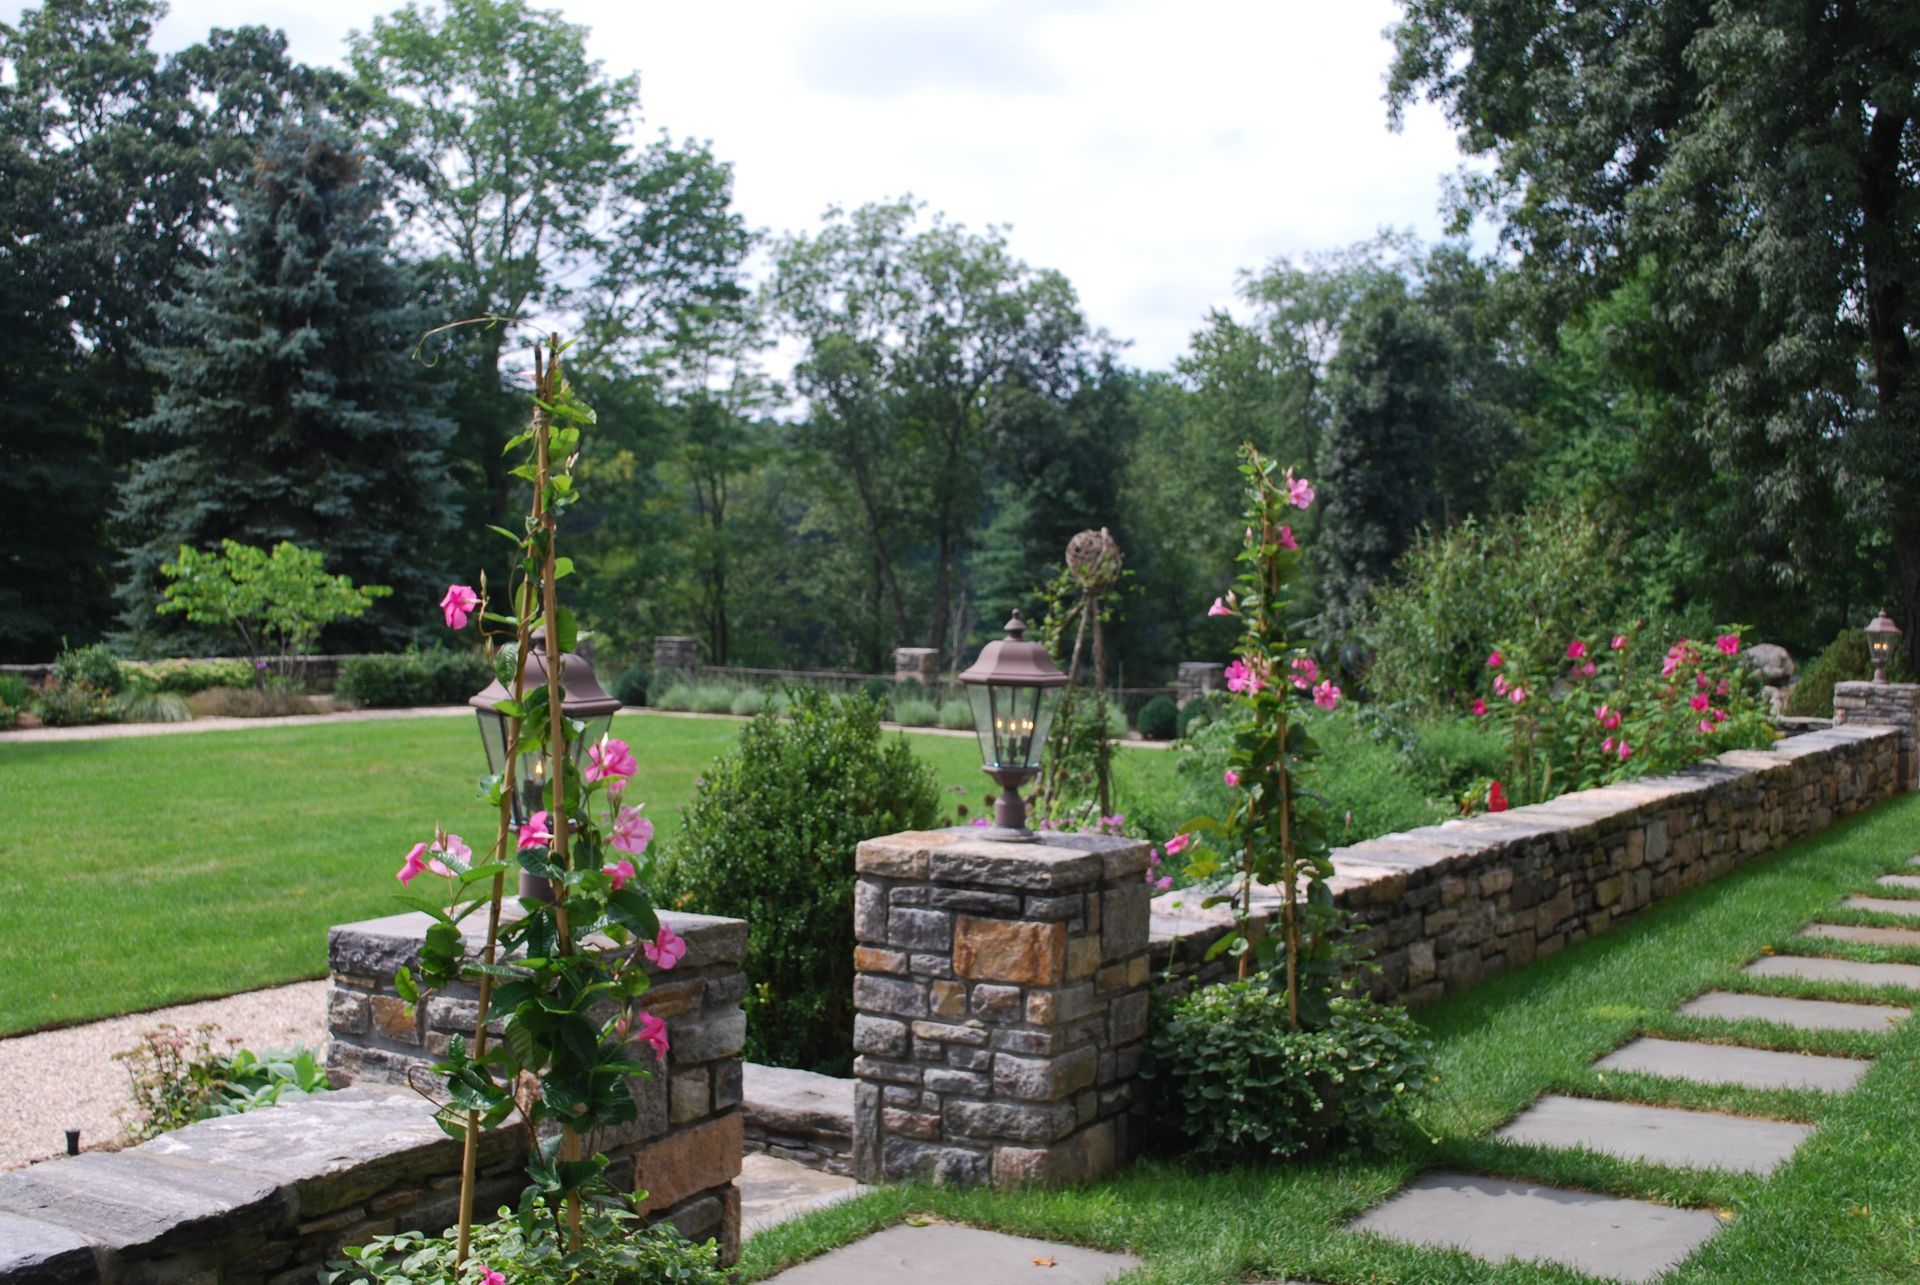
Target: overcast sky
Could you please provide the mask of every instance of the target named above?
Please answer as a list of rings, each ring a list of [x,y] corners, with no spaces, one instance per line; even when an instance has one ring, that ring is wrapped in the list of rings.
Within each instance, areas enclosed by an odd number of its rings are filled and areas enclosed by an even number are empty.
[[[1388,0],[681,0],[561,0],[566,18],[592,28],[591,50],[613,72],[639,71],[647,129],[712,139],[717,156],[735,165],[737,205],[752,225],[781,231],[813,227],[824,209],[909,193],[971,227],[1007,223],[1013,252],[1031,264],[1062,269],[1076,286],[1090,322],[1131,343],[1130,362],[1156,368],[1178,356],[1210,307],[1230,302],[1237,272],[1276,258],[1341,247],[1390,226],[1437,236],[1442,179],[1459,164],[1451,130],[1432,108],[1411,112],[1402,133],[1389,132],[1382,95],[1391,48],[1382,32],[1398,11]],[[396,0],[175,0],[155,39],[164,50],[195,42],[211,27],[263,22],[286,30],[295,57],[318,64],[343,61],[346,34],[396,6]],[[0,0],[0,13],[16,17],[20,0]]]

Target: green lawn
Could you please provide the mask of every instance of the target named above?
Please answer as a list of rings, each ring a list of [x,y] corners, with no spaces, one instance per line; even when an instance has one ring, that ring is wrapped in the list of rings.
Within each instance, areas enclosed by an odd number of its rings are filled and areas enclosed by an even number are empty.
[[[750,1280],[907,1216],[936,1217],[1137,1254],[1146,1262],[1127,1285],[1300,1279],[1336,1285],[1456,1285],[1587,1280],[1570,1271],[1514,1265],[1498,1268],[1460,1253],[1418,1250],[1345,1233],[1341,1224],[1428,1166],[1456,1167],[1723,1211],[1726,1230],[1667,1279],[1684,1282],[1864,1285],[1920,1280],[1920,1186],[1912,1178],[1920,1148],[1920,1019],[1887,1034],[1805,1033],[1753,1023],[1732,1027],[1676,1018],[1674,1006],[1709,988],[1920,1004],[1915,993],[1743,977],[1739,968],[1764,951],[1807,951],[1795,934],[1808,921],[1892,922],[1833,910],[1842,894],[1868,887],[1877,873],[1905,869],[1920,829],[1920,797],[1898,800],[1660,906],[1609,933],[1421,1011],[1438,1042],[1441,1085],[1422,1113],[1429,1134],[1397,1157],[1204,1173],[1165,1163],[1138,1163],[1111,1181],[1072,1191],[1016,1193],[895,1187],[759,1235],[747,1245],[744,1267]],[[1609,1097],[1811,1121],[1819,1128],[1788,1163],[1766,1178],[1629,1164],[1597,1155],[1554,1152],[1487,1141],[1487,1134],[1544,1091]],[[1640,1032],[1741,1041],[1781,1049],[1878,1057],[1873,1070],[1846,1096],[1705,1087],[1641,1076],[1594,1073],[1590,1062]],[[1920,963],[1920,952],[1821,942],[1819,954]]]
[[[492,813],[473,797],[483,763],[476,726],[467,718],[430,718],[87,741],[0,744],[0,795],[8,813],[0,837],[0,1035],[323,975],[329,925],[399,911],[393,877],[406,850],[439,823],[475,843],[491,835]],[[626,714],[615,730],[633,745],[640,767],[632,797],[643,800],[668,846],[700,770],[738,740],[737,721]],[[987,785],[972,737],[912,735],[914,750],[934,766],[951,802],[977,807]],[[1169,755],[1143,750],[1122,756],[1119,777],[1134,787],[1170,769]]]

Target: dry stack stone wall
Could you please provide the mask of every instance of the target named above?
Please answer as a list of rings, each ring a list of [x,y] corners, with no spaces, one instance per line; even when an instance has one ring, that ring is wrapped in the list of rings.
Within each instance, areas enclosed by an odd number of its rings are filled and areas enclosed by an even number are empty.
[[[1835,725],[1859,727],[1875,726],[1892,727],[1899,733],[1900,757],[1900,777],[1903,789],[1920,789],[1920,684],[1903,684],[1850,681],[1836,684],[1834,693]]]
[[[863,1181],[920,1178],[959,1183],[1081,1181],[1109,1171],[1132,1150],[1127,1123],[1148,1018],[1146,843],[1103,836],[1049,836],[1045,844],[983,842],[964,829],[910,832],[862,843],[857,851],[855,1024],[854,1172]]]

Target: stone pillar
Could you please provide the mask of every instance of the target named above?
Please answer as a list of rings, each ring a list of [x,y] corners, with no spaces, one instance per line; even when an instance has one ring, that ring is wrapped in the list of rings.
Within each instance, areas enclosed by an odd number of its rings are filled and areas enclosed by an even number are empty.
[[[857,851],[854,1170],[864,1182],[926,1178],[952,1184],[1084,1181],[1109,1172],[1131,1155],[1134,1141],[1130,1118],[1148,1015],[1148,844],[1120,837],[1052,834],[1028,844],[984,842],[962,827],[934,832],[908,832],[864,842]]]
[[[1224,681],[1224,665],[1204,662],[1181,662],[1178,667],[1177,688],[1177,704],[1183,708],[1190,702],[1222,689]]]
[[[940,674],[940,654],[937,649],[920,647],[902,647],[894,650],[895,673],[893,678],[896,683],[914,679],[931,690],[937,684]]]
[[[1920,683],[1876,683],[1868,681],[1849,681],[1836,684],[1834,691],[1834,725],[1870,725],[1893,726],[1900,729],[1899,779],[1903,790],[1920,789]]]
[[[654,642],[653,669],[656,674],[673,671],[690,672],[700,667],[700,654],[698,642],[695,638],[680,636],[656,636]]]
[[[645,1188],[649,1195],[639,1211],[654,1221],[670,1221],[694,1239],[716,1238],[729,1266],[738,1254],[740,1211],[736,1180],[743,1155],[742,1062],[747,924],[741,920],[663,911],[659,917],[687,942],[687,954],[673,970],[650,969],[647,1006],[667,1023],[669,1055],[648,1080],[631,1081],[638,1119],[608,1134],[609,1180],[623,1189]],[[455,1033],[471,1037],[477,1014],[477,992],[464,984],[430,996],[411,1013],[392,985],[399,966],[416,968],[429,917],[413,913],[333,927],[329,935],[328,1072],[335,1085],[408,1085],[410,1072],[427,1074]],[[484,913],[464,920],[470,955],[478,956],[486,929]],[[506,1183],[516,1195],[523,1178]],[[511,900],[503,912],[519,913]]]

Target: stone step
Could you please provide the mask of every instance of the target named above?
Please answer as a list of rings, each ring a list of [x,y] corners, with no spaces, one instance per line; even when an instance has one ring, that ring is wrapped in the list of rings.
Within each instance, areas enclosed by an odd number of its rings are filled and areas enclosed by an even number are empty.
[[[1857,895],[1848,897],[1842,901],[1841,908],[1881,913],[1910,918],[1920,918],[1920,899],[1891,899]]]
[[[1803,930],[1801,936],[1889,946],[1920,947],[1920,929],[1912,929],[1814,923]]]
[[[1449,1172],[1432,1172],[1415,1179],[1388,1201],[1349,1223],[1349,1230],[1372,1233],[1407,1244],[1458,1249],[1495,1262],[1542,1260],[1602,1277],[1635,1283],[1653,1281],[1718,1233],[1722,1223],[1716,1214],[1513,1180]]]
[[[1755,1088],[1786,1088],[1843,1092],[1851,1088],[1872,1064],[1860,1059],[1790,1053],[1734,1046],[1645,1037],[1633,1040],[1595,1063],[1597,1069],[1644,1073],[1708,1084],[1732,1084]]]
[[[749,1149],[826,1173],[845,1176],[851,1174],[851,1163],[855,1081],[794,1069],[747,1063],[743,1063],[742,1106],[745,1140]]]
[[[1920,876],[1911,875],[1887,874],[1878,877],[1875,882],[1880,886],[1891,888],[1911,890],[1920,890]]]
[[[1755,1019],[1810,1030],[1886,1031],[1910,1015],[1911,1009],[1896,1006],[1787,998],[1715,991],[1704,994],[1682,1006],[1678,1012],[1687,1016],[1733,1020]]]
[[[980,1285],[984,1282],[1032,1281],[1046,1285],[1098,1285],[1141,1265],[1135,1257],[941,1223],[896,1225],[769,1278],[784,1285]]]
[[[1869,985],[1920,989],[1920,965],[1863,962],[1812,956],[1774,955],[1761,958],[1748,965],[1744,972],[1755,977],[1790,977],[1818,981],[1854,982]]]
[[[871,1190],[848,1177],[826,1173],[790,1160],[756,1153],[742,1157],[742,1170],[736,1181],[740,1194],[741,1227],[743,1238],[807,1213],[855,1197]]]
[[[1708,1112],[1551,1095],[1540,1098],[1494,1135],[1499,1141],[1558,1148],[1580,1147],[1622,1158],[1672,1166],[1767,1174],[1786,1160],[1813,1129],[1810,1125]]]

